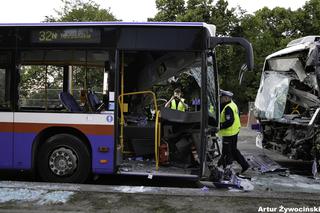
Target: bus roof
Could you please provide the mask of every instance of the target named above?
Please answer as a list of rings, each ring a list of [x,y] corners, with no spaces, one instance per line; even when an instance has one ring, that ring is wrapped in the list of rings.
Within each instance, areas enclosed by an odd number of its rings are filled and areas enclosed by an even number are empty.
[[[53,22],[33,23],[0,23],[0,27],[4,27],[8,26],[13,27],[11,26],[23,27],[27,27],[48,26],[178,26],[176,27],[182,26],[199,27],[203,27],[205,23],[199,22],[128,22],[113,21],[109,22]]]
[[[202,27],[206,28],[209,32],[211,36],[215,36],[215,32],[216,30],[215,26],[211,24],[207,24],[203,22],[126,22],[116,21],[112,21],[110,22],[54,22],[32,23],[0,23],[0,27],[46,27],[44,26],[53,27],[67,27],[65,26],[75,27],[80,26],[78,27],[85,26],[144,26],[148,27],[152,26],[165,27]]]
[[[18,42],[20,47],[28,48],[32,48],[36,45],[50,46],[54,47],[61,46],[71,46],[80,45],[103,48],[112,48],[136,50],[170,50],[174,51],[195,50],[199,51],[207,48],[208,38],[215,36],[215,26],[200,22],[47,22],[45,23],[0,23],[0,33],[2,36],[0,40],[1,48],[14,48]],[[85,35],[84,31],[90,31],[90,40],[80,37],[68,39],[63,38],[59,35],[73,33]],[[39,40],[41,36],[49,36],[56,35],[55,39]],[[13,39],[13,35],[19,36],[19,39]]]

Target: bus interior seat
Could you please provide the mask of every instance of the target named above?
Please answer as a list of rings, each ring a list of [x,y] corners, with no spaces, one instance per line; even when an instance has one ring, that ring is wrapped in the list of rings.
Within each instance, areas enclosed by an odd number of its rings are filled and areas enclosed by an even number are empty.
[[[59,94],[59,98],[61,102],[68,111],[73,112],[82,112],[82,110],[80,106],[76,101],[73,96],[69,93],[64,91]]]
[[[103,109],[104,105],[104,103],[100,101],[100,100],[97,96],[93,91],[89,91],[87,94],[87,99],[90,107],[93,112],[99,112]]]

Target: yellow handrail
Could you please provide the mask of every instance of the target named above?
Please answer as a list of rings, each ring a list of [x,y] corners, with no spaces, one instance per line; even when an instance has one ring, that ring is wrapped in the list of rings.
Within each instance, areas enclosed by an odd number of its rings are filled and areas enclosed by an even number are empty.
[[[147,94],[151,94],[153,98],[156,116],[155,121],[155,154],[156,166],[156,170],[158,170],[159,165],[159,161],[158,150],[160,143],[160,132],[159,117],[159,113],[156,101],[156,96],[154,92],[150,91],[140,91],[138,92],[133,92],[120,94],[118,98],[118,102],[120,105],[121,118],[120,125],[120,141],[121,149],[122,153],[124,153],[123,134],[124,122],[123,107],[124,109],[123,104],[124,96],[136,95]]]
[[[153,97],[153,99],[156,113],[158,110],[158,109],[156,101],[156,96],[154,92],[150,91],[140,91],[138,92],[133,92],[120,94],[118,98],[118,102],[120,105],[120,101],[123,96],[137,95],[144,94],[148,94],[148,93],[152,95]],[[122,109],[121,107],[120,109]],[[122,112],[123,114],[123,111]]]

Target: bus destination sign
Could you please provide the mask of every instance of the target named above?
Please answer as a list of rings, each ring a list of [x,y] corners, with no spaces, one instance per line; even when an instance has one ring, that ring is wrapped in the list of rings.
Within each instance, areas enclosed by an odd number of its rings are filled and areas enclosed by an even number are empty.
[[[101,39],[101,37],[100,30],[91,28],[70,28],[68,29],[48,29],[36,30],[32,31],[32,33],[31,37],[32,43],[65,43],[63,44],[70,43],[100,43]]]

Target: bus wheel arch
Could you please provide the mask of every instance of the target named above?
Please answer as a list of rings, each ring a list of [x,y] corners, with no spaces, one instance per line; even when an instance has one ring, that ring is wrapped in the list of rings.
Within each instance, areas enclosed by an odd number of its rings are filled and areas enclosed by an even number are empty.
[[[51,127],[46,129],[39,133],[35,140],[33,144],[33,149],[32,161],[33,169],[36,173],[39,178],[45,181],[56,182],[76,182],[80,183],[85,181],[88,178],[92,171],[91,168],[91,161],[92,151],[91,146],[87,137],[80,131],[76,129],[68,127]],[[73,166],[77,166],[77,168],[73,168],[73,170],[77,169],[75,172],[77,177],[69,174],[65,174],[66,176],[59,177],[58,173],[54,174],[49,174],[50,170],[46,170],[50,167],[54,167],[52,162],[58,159],[62,159],[61,162],[63,165],[64,160],[70,164],[73,162]],[[67,156],[63,161],[63,155]],[[79,160],[81,165],[82,166],[77,165]],[[54,170],[52,169],[51,173],[53,173]]]

